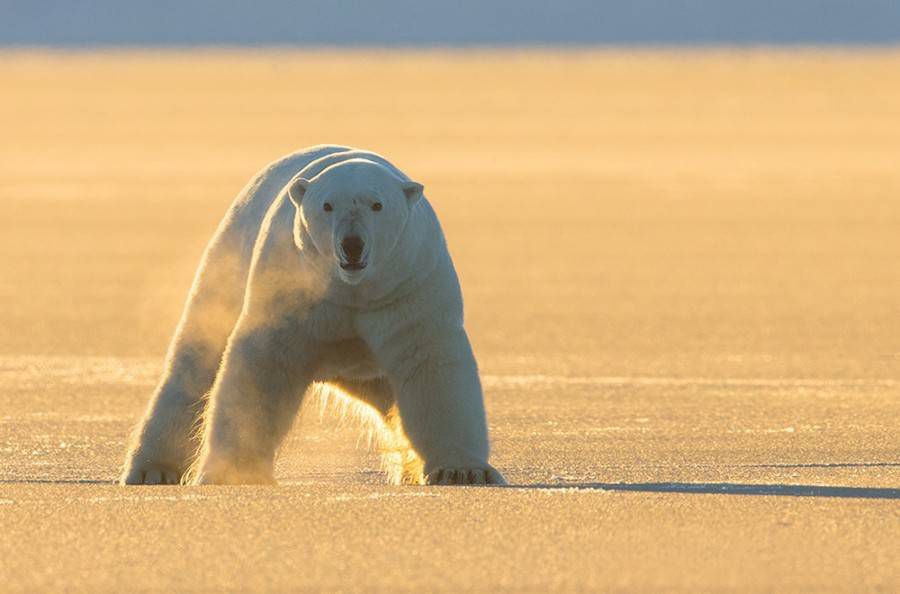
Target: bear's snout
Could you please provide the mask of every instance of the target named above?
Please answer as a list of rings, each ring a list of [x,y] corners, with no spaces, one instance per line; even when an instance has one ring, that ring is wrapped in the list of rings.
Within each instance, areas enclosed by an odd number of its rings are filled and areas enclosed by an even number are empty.
[[[341,250],[341,266],[343,269],[358,270],[365,267],[365,263],[362,259],[365,244],[362,238],[358,235],[348,235],[342,239],[340,244]]]

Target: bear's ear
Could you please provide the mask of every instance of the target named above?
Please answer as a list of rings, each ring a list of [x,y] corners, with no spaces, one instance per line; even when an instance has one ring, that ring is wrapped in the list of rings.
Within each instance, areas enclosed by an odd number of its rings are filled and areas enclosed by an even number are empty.
[[[423,185],[413,181],[402,182],[402,189],[407,199],[407,201],[410,206],[414,206],[422,196],[424,188]]]
[[[310,180],[301,177],[292,181],[288,189],[288,194],[290,199],[298,209],[299,209],[302,198],[306,192],[310,183]]]

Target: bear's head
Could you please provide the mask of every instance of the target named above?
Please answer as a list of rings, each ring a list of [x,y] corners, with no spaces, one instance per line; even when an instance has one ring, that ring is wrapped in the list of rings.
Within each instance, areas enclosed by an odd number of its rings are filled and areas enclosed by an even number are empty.
[[[369,160],[359,158],[340,162],[325,169],[310,179],[298,177],[289,184],[288,193],[298,212],[298,225],[302,225],[315,250],[331,263],[336,277],[346,283],[353,285],[374,277],[389,259],[404,231],[412,209],[422,197],[423,185],[412,181],[404,181],[384,166]]]

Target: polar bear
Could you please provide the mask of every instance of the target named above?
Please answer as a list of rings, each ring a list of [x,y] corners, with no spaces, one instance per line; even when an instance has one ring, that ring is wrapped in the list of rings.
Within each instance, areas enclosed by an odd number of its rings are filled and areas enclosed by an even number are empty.
[[[272,484],[276,451],[291,426],[305,393],[314,382],[329,383],[374,408],[408,451],[399,453],[406,470],[393,474],[393,481],[434,484],[505,484],[502,475],[488,463],[489,443],[482,392],[476,362],[464,326],[459,282],[438,220],[420,185],[376,153],[327,144],[302,150],[266,166],[239,194],[207,248],[167,356],[164,374],[132,439],[121,480],[122,484]]]

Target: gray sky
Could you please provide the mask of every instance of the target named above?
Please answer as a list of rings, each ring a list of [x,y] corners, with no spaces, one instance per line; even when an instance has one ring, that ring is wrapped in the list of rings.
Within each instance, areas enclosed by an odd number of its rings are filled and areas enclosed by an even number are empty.
[[[900,0],[480,0],[388,0],[384,1],[306,0],[39,0],[0,0],[0,45],[92,46],[97,45],[375,45],[379,46],[414,45],[643,44],[879,44],[900,42]]]

